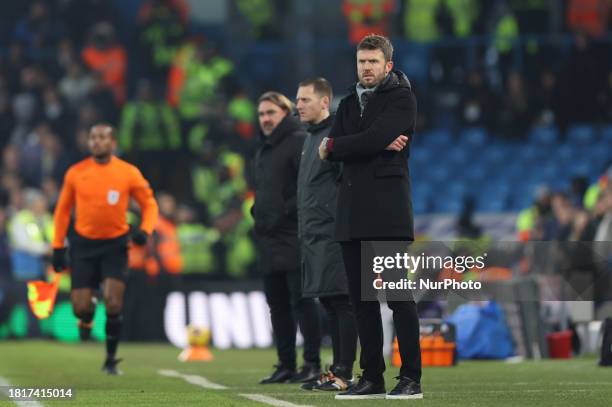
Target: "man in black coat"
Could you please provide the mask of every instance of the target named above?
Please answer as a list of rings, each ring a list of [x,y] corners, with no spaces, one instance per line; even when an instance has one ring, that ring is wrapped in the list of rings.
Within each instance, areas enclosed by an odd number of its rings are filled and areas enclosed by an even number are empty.
[[[303,146],[298,179],[298,226],[301,250],[302,292],[304,297],[318,297],[327,314],[332,341],[333,361],[328,372],[319,379],[305,384],[301,388],[308,390],[338,391],[347,390],[352,378],[352,368],[355,359],[357,340],[357,328],[353,309],[348,296],[348,287],[340,245],[334,240],[335,217],[337,194],[337,182],[341,169],[341,163],[319,160],[318,148],[323,138],[329,135],[333,120],[328,108],[332,99],[332,88],[328,81],[323,78],[315,78],[300,82],[297,94],[297,108],[301,121],[308,125],[309,135],[306,139]]]
[[[262,136],[262,142],[255,155],[255,201],[252,211],[255,222],[255,231],[259,265],[263,273],[264,290],[271,314],[272,327],[279,361],[274,372],[259,383],[305,382],[313,380],[320,375],[320,332],[317,306],[312,298],[301,298],[301,275],[299,267],[299,248],[297,234],[297,211],[296,200],[298,171],[303,142],[307,134],[292,113],[293,105],[286,96],[276,92],[266,92],[258,100],[258,113]],[[304,338],[304,367],[296,374],[296,320],[299,324]]]
[[[359,382],[348,391],[337,395],[337,399],[385,398],[382,320],[378,301],[361,301],[361,241],[414,240],[409,174],[405,146],[414,132],[416,117],[416,100],[409,81],[403,73],[393,69],[392,55],[393,47],[387,38],[376,35],[367,35],[357,47],[357,67],[359,80],[350,94],[341,101],[329,138],[324,138],[319,148],[320,159],[343,162],[344,166],[340,184],[336,218],[336,237],[341,243],[351,299],[356,311],[361,349],[360,364],[364,372]],[[420,386],[421,370],[419,339],[419,322],[414,301],[387,302],[392,311],[402,364],[398,383],[386,398],[423,398]]]

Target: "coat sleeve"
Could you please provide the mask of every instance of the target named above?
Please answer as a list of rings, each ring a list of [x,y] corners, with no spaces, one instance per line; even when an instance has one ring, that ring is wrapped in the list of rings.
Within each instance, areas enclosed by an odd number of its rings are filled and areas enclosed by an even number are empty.
[[[290,170],[292,175],[291,176],[295,181],[297,185],[298,176],[303,146],[305,139],[305,134],[299,133],[299,136],[296,136],[293,142],[290,160],[291,160],[291,166]],[[297,195],[298,194],[294,193],[285,200],[284,204],[285,214],[293,216],[297,216]]]
[[[366,130],[353,134],[342,136],[339,128],[338,133],[341,137],[334,137],[333,150],[329,158],[336,161],[342,161],[377,154],[385,150],[385,148],[401,134],[411,135],[413,133],[416,119],[416,100],[413,93],[409,92],[390,102],[383,112],[381,112],[371,125]]]

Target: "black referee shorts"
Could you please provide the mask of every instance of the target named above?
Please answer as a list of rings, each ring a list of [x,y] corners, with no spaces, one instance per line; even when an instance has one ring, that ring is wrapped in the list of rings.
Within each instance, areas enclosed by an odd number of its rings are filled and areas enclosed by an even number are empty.
[[[96,241],[79,237],[71,241],[70,257],[71,269],[71,288],[76,289],[85,288],[98,289],[102,281],[107,278],[114,278],[125,282],[127,278],[128,268],[128,254],[127,235],[114,239]]]

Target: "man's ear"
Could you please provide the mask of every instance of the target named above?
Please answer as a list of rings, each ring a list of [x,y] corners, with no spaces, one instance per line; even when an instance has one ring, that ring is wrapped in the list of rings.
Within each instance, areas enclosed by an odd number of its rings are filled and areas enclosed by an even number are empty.
[[[322,98],[323,104],[325,108],[329,109],[330,105],[330,98],[327,96],[323,96]]]
[[[393,67],[394,66],[393,61],[389,61],[386,63],[385,70],[387,74],[392,71]]]

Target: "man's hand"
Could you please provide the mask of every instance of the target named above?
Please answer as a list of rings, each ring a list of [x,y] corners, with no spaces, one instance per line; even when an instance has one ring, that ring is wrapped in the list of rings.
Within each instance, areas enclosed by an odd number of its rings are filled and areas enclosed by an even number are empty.
[[[408,137],[404,135],[400,135],[391,143],[385,148],[385,150],[394,151],[401,151],[406,146],[408,139]]]
[[[148,236],[147,232],[141,229],[138,229],[133,231],[131,235],[131,239],[133,243],[139,246],[143,246],[146,245]]]
[[[54,270],[59,273],[60,272],[67,268],[67,261],[66,257],[67,249],[65,248],[58,248],[60,249],[55,249],[53,250],[52,259],[52,265]]]
[[[319,147],[319,156],[321,160],[326,160],[329,154],[328,150],[327,149],[327,144],[328,138],[326,137],[324,137]]]

